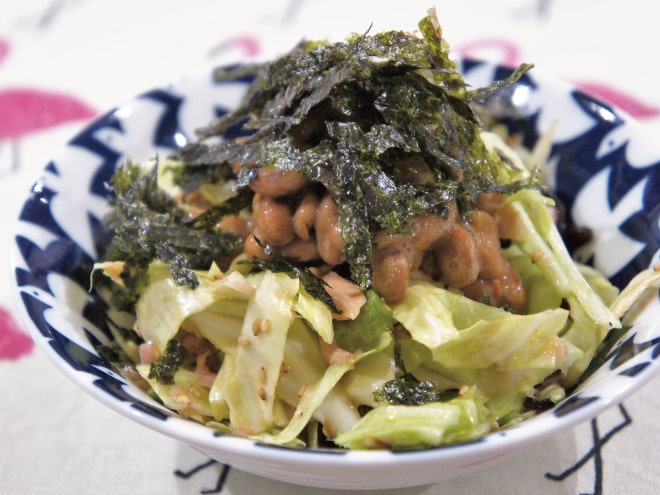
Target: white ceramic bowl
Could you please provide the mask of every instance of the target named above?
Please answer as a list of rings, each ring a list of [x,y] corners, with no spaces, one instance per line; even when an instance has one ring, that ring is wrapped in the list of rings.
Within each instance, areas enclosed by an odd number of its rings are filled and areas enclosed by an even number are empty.
[[[146,93],[102,116],[70,141],[46,167],[29,194],[21,212],[13,250],[13,264],[20,309],[35,341],[54,363],[83,390],[116,411],[148,427],[192,445],[217,460],[258,475],[309,486],[352,489],[378,489],[419,485],[464,475],[500,459],[522,446],[573,426],[620,402],[660,370],[660,301],[656,297],[627,332],[611,342],[612,347],[592,376],[559,405],[521,424],[471,443],[416,452],[301,450],[271,446],[244,439],[218,435],[212,430],[174,415],[130,384],[96,353],[95,346],[108,341],[103,305],[88,292],[89,270],[107,236],[100,221],[108,206],[109,194],[106,185],[121,158],[128,156],[138,160],[164,154],[194,137],[194,130],[236,105],[249,80],[216,83],[211,74]],[[640,270],[658,261],[660,241],[660,146],[645,138],[637,124],[624,114],[568,86],[533,74],[525,76],[502,101],[520,115],[509,123],[524,131],[528,144],[556,123],[549,179],[577,222],[594,230],[595,242],[592,254],[595,265],[620,287]],[[477,87],[508,75],[508,69],[480,61],[462,61],[461,65],[467,80]]]

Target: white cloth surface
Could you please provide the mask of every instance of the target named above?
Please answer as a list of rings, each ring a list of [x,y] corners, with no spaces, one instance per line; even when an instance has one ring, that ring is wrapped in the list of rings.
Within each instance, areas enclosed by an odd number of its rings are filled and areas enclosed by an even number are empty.
[[[0,19],[0,119],[16,119],[33,109],[13,109],[1,100],[15,89],[52,93],[76,99],[98,115],[148,89],[217,64],[249,58],[261,60],[285,51],[302,38],[343,38],[347,33],[396,28],[412,30],[432,3],[426,0],[409,0],[405,2],[345,0],[279,0],[246,2],[145,0],[28,0],[3,3]],[[335,492],[287,485],[232,470],[223,474],[223,466],[213,463],[187,478],[180,474],[204,465],[208,459],[193,449],[123,418],[88,396],[65,378],[37,348],[30,348],[16,312],[8,262],[0,279],[0,494],[193,494],[205,491],[226,494],[319,494]],[[487,0],[439,1],[435,3],[447,39],[456,52],[507,62],[534,62],[539,71],[598,89],[639,119],[651,134],[660,132],[660,73],[654,51],[659,44],[654,4],[645,1]],[[595,419],[543,442],[518,451],[499,464],[471,476],[424,487],[397,490],[408,495],[509,494],[599,494],[653,495],[660,484],[658,441],[660,437],[660,379],[656,378],[627,400]],[[0,259],[8,260],[13,225],[32,181],[49,159],[92,116],[81,111],[79,117],[6,135],[0,123]],[[575,472],[558,482],[546,474],[558,475],[576,466]]]

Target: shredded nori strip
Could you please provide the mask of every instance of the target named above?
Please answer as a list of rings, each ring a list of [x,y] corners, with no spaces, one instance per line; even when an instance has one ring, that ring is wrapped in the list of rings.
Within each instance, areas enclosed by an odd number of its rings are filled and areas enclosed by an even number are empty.
[[[262,65],[247,95],[235,111],[222,117],[201,131],[201,142],[188,150],[187,165],[191,167],[239,163],[243,166],[238,174],[238,187],[247,187],[257,175],[259,167],[273,165],[284,170],[293,170],[322,184],[331,191],[338,208],[344,245],[343,254],[351,270],[351,278],[365,289],[370,286],[374,233],[381,228],[393,233],[405,232],[412,216],[426,212],[443,212],[453,200],[468,206],[481,191],[509,192],[529,184],[499,184],[495,179],[495,158],[488,153],[480,137],[480,122],[472,107],[474,97],[481,99],[516,81],[530,66],[523,66],[507,80],[476,92],[470,91],[454,63],[434,17],[430,15],[419,22],[422,37],[401,31],[355,35],[340,43],[304,42],[277,60]],[[437,180],[428,184],[406,184],[396,180],[394,169],[412,156],[418,156],[431,168]],[[203,138],[223,135],[238,126],[244,130],[243,137],[208,145]]]
[[[405,376],[385,382],[382,387],[374,392],[374,396],[377,401],[385,401],[390,404],[397,405],[420,405],[447,400],[448,396],[455,395],[455,392],[437,391],[433,383],[426,381],[420,381],[416,379],[411,375],[405,375]]]
[[[274,252],[267,246],[262,246],[264,252],[268,255],[268,259],[255,259],[249,262],[253,268],[263,271],[268,270],[275,273],[290,273],[300,280],[305,290],[313,297],[321,301],[325,304],[336,314],[341,314],[341,310],[336,305],[334,301],[325,288],[326,284],[322,279],[318,277],[307,267],[298,265],[295,260],[289,259]]]
[[[408,232],[412,216],[422,213],[444,213],[454,201],[463,213],[473,207],[474,199],[482,192],[511,192],[530,185],[529,180],[503,184],[496,179],[500,158],[488,152],[480,136],[481,123],[473,105],[514,82],[531,67],[524,64],[506,80],[474,91],[468,88],[452,59],[435,16],[432,12],[418,23],[422,36],[401,31],[357,34],[337,43],[303,41],[290,52],[271,62],[217,70],[217,79],[255,78],[237,108],[199,131],[199,139],[174,153],[172,158],[184,164],[175,181],[188,192],[205,182],[234,180],[238,195],[223,205],[217,205],[197,219],[189,220],[165,194],[154,189],[155,172],[142,178],[117,176],[114,227],[117,233],[108,258],[124,260],[135,266],[146,266],[151,259],[160,258],[168,263],[177,282],[194,287],[197,281],[191,270],[205,268],[214,260],[241,247],[240,239],[212,227],[223,216],[247,206],[252,194],[249,186],[263,166],[275,166],[286,171],[293,170],[325,187],[337,205],[343,241],[343,253],[352,280],[365,290],[371,286],[374,233],[383,229],[392,234]],[[409,166],[417,160],[430,169],[434,179],[418,185],[399,180],[396,168]],[[128,287],[134,287],[140,279],[140,268],[124,276]]]
[[[181,343],[174,338],[168,341],[165,351],[160,359],[152,363],[148,375],[148,379],[154,379],[160,383],[167,385],[174,384],[174,376],[187,356],[187,351]]]
[[[145,173],[139,165],[129,162],[120,167],[113,178],[113,186],[116,196],[112,203],[114,207],[106,223],[116,232],[105,255],[106,260],[120,260],[126,262],[126,269],[121,273],[127,289],[117,289],[115,303],[122,308],[128,307],[137,299],[140,289],[146,282],[146,271],[151,261],[159,259],[167,263],[176,283],[194,288],[199,284],[193,270],[208,269],[213,261],[224,255],[236,252],[242,245],[241,239],[232,234],[211,227],[221,214],[235,213],[246,207],[246,195],[242,193],[216,210],[212,208],[205,215],[191,220],[169,195],[157,187],[157,166]]]
[[[122,348],[117,342],[113,342],[107,345],[100,345],[96,347],[96,349],[100,357],[109,363],[113,363],[121,367],[127,367],[134,368],[135,364]]]
[[[204,213],[184,223],[193,228],[206,230],[211,229],[224,217],[230,214],[234,214],[250,206],[252,199],[252,195],[249,189],[240,189],[237,195],[233,196],[221,203],[211,206]]]

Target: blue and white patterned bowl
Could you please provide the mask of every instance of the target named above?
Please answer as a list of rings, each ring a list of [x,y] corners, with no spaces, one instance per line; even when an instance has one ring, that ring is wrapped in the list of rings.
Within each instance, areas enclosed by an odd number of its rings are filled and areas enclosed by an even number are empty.
[[[47,166],[31,190],[21,212],[13,249],[13,264],[20,309],[35,341],[54,363],[82,389],[116,411],[144,425],[193,446],[217,460],[258,475],[299,484],[328,488],[377,489],[419,485],[460,476],[504,457],[521,446],[588,420],[628,396],[660,371],[660,301],[656,296],[627,332],[614,342],[610,352],[589,379],[558,406],[516,426],[472,443],[417,452],[345,452],[322,450],[298,450],[264,445],[245,439],[217,435],[213,430],[177,417],[130,384],[96,353],[95,346],[110,339],[105,323],[103,306],[88,291],[90,267],[108,236],[100,223],[110,200],[107,184],[118,163],[126,156],[139,160],[161,155],[193,138],[194,130],[236,105],[249,80],[215,83],[210,73],[205,77],[186,81],[146,93],[102,116],[70,141]],[[660,261],[660,146],[645,138],[638,124],[622,113],[562,83],[526,74],[503,101],[522,115],[517,124],[530,144],[555,124],[549,179],[577,222],[596,232],[591,255],[595,265],[620,287],[642,269]],[[481,61],[462,61],[462,67],[468,81],[477,87],[508,75],[508,69]]]

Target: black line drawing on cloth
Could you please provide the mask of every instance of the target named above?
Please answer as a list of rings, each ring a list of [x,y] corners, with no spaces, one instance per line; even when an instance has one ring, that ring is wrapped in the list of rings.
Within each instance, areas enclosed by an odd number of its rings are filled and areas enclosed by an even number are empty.
[[[85,0],[50,0],[47,4],[42,7],[41,10],[30,13],[17,20],[17,24],[39,30],[43,30],[51,27],[62,15],[68,9],[76,4],[81,5]]]
[[[519,17],[524,17],[535,18],[541,20],[548,20],[551,15],[551,11],[555,0],[535,0],[531,1],[527,1],[525,6],[518,7],[514,12],[514,16]]]
[[[591,421],[591,427],[593,446],[573,465],[560,473],[545,472],[546,479],[558,482],[562,482],[581,469],[593,459],[594,465],[594,479],[593,491],[589,493],[582,493],[578,495],[603,495],[603,484],[604,474],[603,451],[604,447],[614,436],[632,423],[632,419],[622,403],[617,407],[623,420],[601,436],[597,417]],[[219,463],[212,458],[186,471],[176,469],[174,473],[177,477],[188,480],[198,473]],[[223,465],[215,487],[201,490],[200,493],[204,495],[222,493],[225,484],[231,468],[229,465]]]
[[[289,0],[288,4],[284,10],[282,18],[282,22],[285,24],[293,22],[298,14],[302,8],[306,0]]]
[[[603,495],[603,480],[604,476],[603,455],[603,449],[606,443],[615,435],[628,426],[632,424],[632,419],[622,403],[618,407],[622,417],[622,421],[601,436],[597,418],[591,419],[591,427],[593,446],[589,451],[572,466],[558,474],[548,472],[544,474],[546,478],[558,482],[563,481],[578,471],[586,464],[593,459],[594,465],[594,479],[593,492],[589,493],[582,493],[579,495]]]
[[[210,489],[203,489],[199,492],[204,495],[209,494],[214,494],[221,493],[224,487],[226,480],[231,469],[230,465],[222,464],[222,468],[215,487]],[[199,472],[209,467],[220,463],[210,458],[209,460],[187,471],[177,470],[173,473],[178,477],[184,479],[189,479]]]

